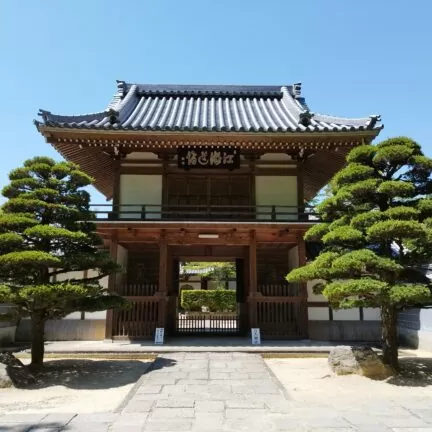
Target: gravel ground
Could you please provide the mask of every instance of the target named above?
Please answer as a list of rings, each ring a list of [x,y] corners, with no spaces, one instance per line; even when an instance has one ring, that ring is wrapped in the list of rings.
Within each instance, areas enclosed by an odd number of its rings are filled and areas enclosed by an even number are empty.
[[[51,412],[95,413],[115,410],[120,404],[136,382],[151,364],[151,360],[109,360],[97,359],[93,360],[85,359],[46,359],[44,370],[37,375],[38,383],[33,387],[26,389],[11,388],[7,389],[0,389],[0,414],[14,413]],[[25,358],[22,363],[29,363]]]
[[[335,376],[331,374],[328,365],[327,358],[266,359],[267,364],[289,393],[293,400],[307,404],[315,404],[319,406],[339,409],[344,406],[353,407],[363,404],[372,407],[380,405],[384,401],[410,405],[416,401],[428,404],[432,409],[432,358],[430,352],[423,357],[416,355],[401,358],[400,362],[403,373],[383,381],[377,381],[356,375],[342,376]]]

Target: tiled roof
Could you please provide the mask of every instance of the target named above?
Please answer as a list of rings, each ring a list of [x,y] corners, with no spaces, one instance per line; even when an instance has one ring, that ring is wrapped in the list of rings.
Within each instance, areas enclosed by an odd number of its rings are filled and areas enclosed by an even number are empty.
[[[379,116],[372,116],[358,119],[342,118],[312,113],[301,95],[301,84],[289,86],[223,86],[191,85],[149,85],[131,84],[119,81],[117,91],[106,110],[98,113],[73,116],[55,115],[47,111],[40,110],[43,122],[36,122],[38,127],[42,124],[46,126],[77,129],[157,131],[256,132],[316,132],[376,130],[382,127]]]

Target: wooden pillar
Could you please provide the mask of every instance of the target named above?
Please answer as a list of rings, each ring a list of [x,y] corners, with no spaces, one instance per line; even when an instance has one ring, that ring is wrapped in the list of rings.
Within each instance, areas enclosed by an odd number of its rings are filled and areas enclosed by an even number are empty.
[[[159,279],[158,290],[161,295],[167,295],[168,291],[168,248],[164,230],[162,230],[160,238],[159,247],[160,252],[159,261]]]
[[[158,325],[165,328],[167,321],[166,319],[169,300],[168,293],[168,247],[165,233],[165,229],[161,231],[159,246],[159,273],[158,290],[157,294],[160,298],[159,303],[159,321]]]
[[[111,309],[107,311],[106,320],[105,339],[112,339],[113,335],[114,319],[114,311],[115,310]],[[111,239],[109,252],[111,260],[117,262],[118,241],[115,233]],[[116,292],[116,273],[111,273],[108,278],[108,288],[110,292]]]
[[[308,337],[308,300],[307,283],[301,283],[300,286],[301,291],[300,294],[303,298],[302,305],[303,305],[302,310],[302,317],[300,317],[301,321],[300,325],[303,329],[304,337]],[[305,266],[306,262],[306,253],[305,242],[303,237],[305,233],[301,233],[298,237],[298,259],[299,267]]]
[[[303,175],[304,168],[302,163],[298,161],[297,166],[297,203],[298,209],[297,211],[299,220],[303,220],[305,219],[304,210],[305,212],[304,203],[304,173]]]
[[[257,278],[257,251],[256,232],[251,230],[251,235],[249,249],[249,294],[252,296],[256,295],[257,291],[257,283],[258,285]]]
[[[112,198],[114,219],[120,219],[120,180],[121,176],[120,173],[121,161],[119,157],[113,160],[114,167],[113,178],[113,194]]]
[[[257,282],[257,251],[256,232],[251,230],[250,238],[249,251],[248,257],[249,267],[249,293],[248,297],[249,303],[249,317],[250,327],[258,327],[256,308]]]

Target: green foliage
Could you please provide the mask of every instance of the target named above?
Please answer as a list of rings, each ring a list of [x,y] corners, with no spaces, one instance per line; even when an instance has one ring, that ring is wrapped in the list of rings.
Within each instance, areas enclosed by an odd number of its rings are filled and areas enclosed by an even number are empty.
[[[58,162],[46,157],[38,157],[25,161],[23,166],[12,171],[9,176],[10,183],[3,188],[3,195],[8,199],[3,206],[0,216],[0,302],[15,303],[20,316],[36,317],[43,322],[50,318],[60,318],[74,311],[91,310],[100,310],[125,305],[125,300],[108,292],[98,283],[101,278],[117,270],[117,266],[101,248],[102,241],[95,231],[94,218],[89,209],[90,198],[88,193],[80,188],[90,185],[92,180],[74,164],[66,162]],[[96,276],[79,279],[68,278],[67,273],[73,271],[80,271],[84,276],[84,270],[96,269]]]
[[[432,261],[432,160],[424,155],[417,143],[403,136],[383,141],[377,145],[363,145],[352,150],[347,157],[347,165],[331,180],[332,194],[316,208],[323,222],[312,227],[304,237],[309,240],[321,240],[324,246],[323,250],[317,258],[303,267],[291,271],[287,276],[288,282],[321,281],[317,290],[325,295],[334,308],[369,307],[380,307],[383,318],[383,334],[385,358],[390,346],[396,345],[396,313],[407,307],[432,304],[431,283],[421,274],[420,267]],[[394,349],[392,355],[394,364]]]
[[[335,244],[335,245],[340,244],[345,246],[348,245],[357,246],[361,244],[364,239],[362,232],[349,226],[338,226],[323,236],[322,240],[324,244],[328,245]]]
[[[328,233],[330,224],[326,223],[323,223],[312,226],[305,235],[305,240],[310,241],[320,241],[324,235]]]
[[[201,311],[203,307],[207,307],[212,312],[234,312],[236,309],[236,292],[231,290],[216,289],[218,290],[182,290],[181,295],[181,307],[186,311]]]
[[[199,271],[199,275],[208,279],[216,281],[218,288],[227,288],[229,281],[236,277],[236,268],[234,262],[187,262],[182,267],[186,274],[195,274],[196,271]]]

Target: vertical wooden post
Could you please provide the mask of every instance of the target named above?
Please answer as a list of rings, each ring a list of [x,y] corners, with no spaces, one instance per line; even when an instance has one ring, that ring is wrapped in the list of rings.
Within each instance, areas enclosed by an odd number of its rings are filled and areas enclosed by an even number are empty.
[[[297,212],[298,216],[298,220],[305,220],[305,216],[304,214],[305,210],[304,203],[304,172],[303,174],[304,168],[302,162],[298,162],[297,165],[297,205],[298,207]]]
[[[256,310],[257,281],[257,251],[256,232],[253,230],[250,235],[249,254],[248,258],[249,264],[249,297],[248,295],[249,303],[249,318],[251,327],[256,327],[258,326]]]
[[[114,167],[113,184],[113,194],[112,198],[113,204],[113,211],[114,217],[116,220],[120,218],[120,185],[121,173],[120,175],[121,159],[117,158],[113,160]]]
[[[111,309],[107,311],[106,320],[105,339],[112,339],[113,335],[114,317],[114,311]],[[112,261],[117,262],[118,242],[116,232],[111,239],[110,245],[110,249],[109,253]],[[116,292],[116,273],[111,273],[108,278],[108,288],[110,292]]]
[[[166,316],[168,301],[168,259],[168,247],[165,232],[165,230],[162,230],[160,236],[159,249],[160,253],[159,258],[159,268],[158,295],[160,297],[159,306],[159,321],[158,326],[166,328]]]
[[[250,279],[249,284],[249,294],[252,296],[256,295],[257,291],[257,251],[256,232],[251,230],[251,235],[249,249],[249,275]]]
[[[301,290],[301,295],[303,298],[302,305],[303,303],[303,315],[301,318],[301,325],[304,330],[305,337],[308,337],[308,299],[307,284],[302,282],[300,286]],[[305,266],[306,262],[306,251],[305,242],[303,237],[304,233],[298,234],[298,259],[299,267]]]
[[[168,280],[167,276],[168,272],[168,249],[167,242],[164,229],[161,232],[159,246],[160,255],[159,258],[159,281],[158,290],[160,294],[166,295],[168,291],[168,287],[167,284]]]

